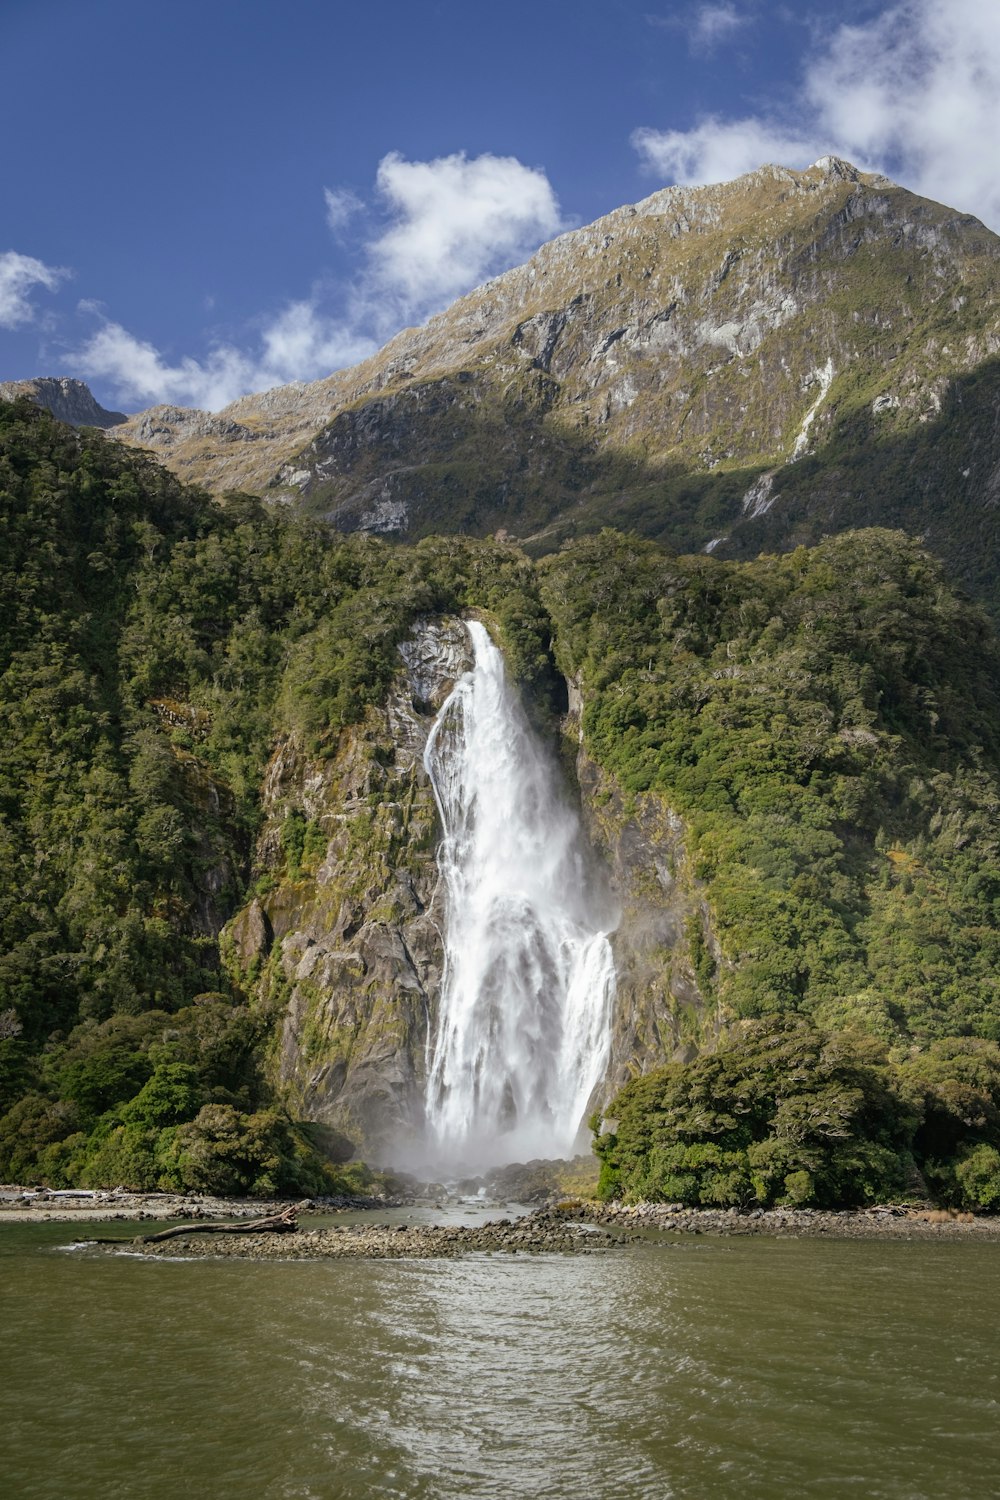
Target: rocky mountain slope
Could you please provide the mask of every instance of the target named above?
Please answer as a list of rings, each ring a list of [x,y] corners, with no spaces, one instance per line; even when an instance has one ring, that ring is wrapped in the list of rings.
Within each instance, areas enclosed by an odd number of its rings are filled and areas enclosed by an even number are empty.
[[[485,534],[502,527],[537,553],[554,549],[568,535],[614,523],[663,540],[679,550],[743,557],[861,524],[893,524],[920,535],[982,594],[990,595],[997,552],[1000,438],[996,420],[1000,339],[1000,240],[976,221],[831,157],[803,172],[768,166],[726,185],[666,189],[543,246],[529,262],[474,291],[420,329],[403,331],[372,359],[326,380],[245,397],[218,414],[154,407],[115,429],[117,439],[149,448],[178,474],[217,490],[240,489],[298,501],[342,530],[365,529],[405,538],[446,530]]]
[[[125,414],[105,409],[98,403],[85,383],[76,379],[43,377],[24,381],[0,382],[0,400],[13,401],[22,396],[26,396],[50,412],[59,420],[75,427],[90,426],[108,429],[127,421]]]

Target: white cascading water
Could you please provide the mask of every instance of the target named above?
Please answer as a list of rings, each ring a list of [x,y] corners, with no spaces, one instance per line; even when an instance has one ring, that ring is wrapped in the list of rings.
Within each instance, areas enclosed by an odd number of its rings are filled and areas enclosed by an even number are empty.
[[[555,769],[540,747],[505,676],[503,658],[480,623],[468,622],[476,665],[458,683],[438,714],[423,759],[434,789],[445,834],[438,858],[446,890],[445,963],[435,1037],[429,1038],[426,1110],[430,1140],[440,1160],[468,1167],[573,1154],[588,1104],[607,1067],[616,974],[607,933],[617,920],[593,890],[576,815],[562,797]]]

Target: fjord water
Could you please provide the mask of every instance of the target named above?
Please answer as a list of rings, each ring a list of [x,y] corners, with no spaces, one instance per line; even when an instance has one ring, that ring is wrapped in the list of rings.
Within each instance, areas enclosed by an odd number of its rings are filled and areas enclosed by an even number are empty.
[[[427,742],[425,764],[434,789],[445,834],[437,856],[446,890],[445,966],[435,1034],[430,1038],[426,1111],[432,1148],[440,1159],[477,1167],[534,1157],[571,1157],[592,1096],[604,1076],[608,1059],[616,972],[607,933],[617,920],[587,860],[576,813],[562,795],[555,767],[539,742],[505,676],[503,658],[480,622],[467,623],[474,650],[474,669],[462,677],[440,711]]]
[[[848,1497],[864,1500],[980,1500],[1000,1494],[1000,1344],[996,1330],[1000,1269],[996,1244],[700,1239],[571,1257],[472,1257],[454,1261],[188,1262],[95,1257],[51,1248],[80,1232],[64,1225],[0,1228],[0,1471],[4,1493],[19,1500],[173,1500],[195,1494],[226,1500],[361,1500],[361,1496],[451,1500],[546,1496],[546,1500],[705,1500]]]
[[[366,1500],[521,1500],[796,1500],[803,1496],[890,1500],[977,1500],[1000,1495],[1000,1257],[996,1243],[690,1238],[577,1255],[470,1255],[457,1260],[191,1261],[101,1255],[67,1248],[79,1233],[132,1232],[53,1224],[0,1226],[0,1493],[22,1500]],[[427,754],[447,836],[441,860],[448,886],[447,969],[427,1109],[442,1151],[472,1156],[498,1131],[511,1155],[565,1153],[605,1065],[614,976],[606,932],[614,919],[594,894],[576,823],[503,678],[502,663],[481,626],[472,626],[477,665],[438,717]],[[397,1210],[378,1219],[416,1219],[417,1210]]]

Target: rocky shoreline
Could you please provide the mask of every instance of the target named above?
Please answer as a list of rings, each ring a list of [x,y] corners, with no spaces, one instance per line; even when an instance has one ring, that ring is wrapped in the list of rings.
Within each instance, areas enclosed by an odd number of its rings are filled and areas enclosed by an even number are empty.
[[[471,1253],[502,1254],[586,1253],[614,1250],[641,1243],[676,1243],[689,1236],[797,1238],[940,1240],[1000,1240],[1000,1220],[955,1217],[890,1205],[864,1211],[825,1212],[805,1210],[688,1210],[673,1204],[605,1205],[581,1202],[543,1208],[518,1218],[502,1218],[475,1225],[371,1222],[297,1229],[281,1233],[189,1234],[150,1244],[141,1239],[94,1242],[94,1250],[171,1258],[234,1258],[260,1260],[367,1258],[449,1258]]]
[[[671,1235],[798,1237],[820,1237],[844,1239],[1000,1240],[1000,1216],[955,1215],[946,1211],[905,1205],[878,1205],[862,1210],[774,1209],[725,1209],[687,1208],[679,1204],[656,1204],[586,1203],[579,1210],[589,1222],[633,1235],[649,1230]]]
[[[201,1220],[258,1218],[287,1206],[287,1200],[234,1200],[195,1194],[145,1193],[121,1189],[91,1191],[30,1189],[0,1187],[0,1223],[66,1222],[71,1223],[146,1220]],[[384,1198],[339,1197],[313,1200],[317,1211],[370,1211],[401,1206],[401,1200]]]
[[[93,1243],[96,1250],[168,1258],[236,1258],[252,1260],[454,1258],[468,1253],[493,1254],[585,1253],[616,1248],[627,1242],[624,1235],[551,1210],[542,1210],[518,1219],[503,1218],[476,1225],[366,1223],[320,1228],[303,1228],[285,1233],[187,1235],[156,1243],[145,1243],[141,1240]]]
[[[182,1235],[157,1244],[144,1243],[142,1235],[100,1238],[80,1235],[98,1251],[178,1258],[232,1257],[257,1260],[272,1259],[451,1257],[469,1253],[577,1253],[618,1248],[637,1243],[666,1243],[690,1237],[738,1237],[1000,1241],[1000,1216],[955,1215],[910,1205],[880,1205],[864,1210],[769,1209],[690,1209],[678,1204],[620,1204],[578,1199],[547,1205],[523,1214],[470,1224],[378,1221],[378,1214],[403,1205],[394,1201],[351,1199],[310,1200],[305,1210],[317,1214],[365,1212],[365,1222],[339,1225],[305,1226],[281,1233],[251,1232]],[[62,1192],[0,1188],[0,1224],[56,1222],[78,1225],[169,1221],[174,1224],[257,1219],[289,1207],[287,1203],[120,1191]],[[456,1207],[443,1201],[421,1205],[424,1212]],[[481,1208],[502,1211],[502,1205],[483,1203]]]

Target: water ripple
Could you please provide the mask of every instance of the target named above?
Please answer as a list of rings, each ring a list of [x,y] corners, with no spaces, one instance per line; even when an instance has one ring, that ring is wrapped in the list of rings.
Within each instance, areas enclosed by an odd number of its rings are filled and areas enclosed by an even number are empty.
[[[20,1500],[174,1500],[196,1490],[217,1500],[356,1500],[479,1500],[510,1495],[562,1500],[647,1500],[857,1496],[859,1500],[979,1500],[1000,1493],[996,1432],[1000,1390],[1000,1353],[985,1309],[997,1306],[1000,1277],[993,1246],[766,1241],[685,1243],[684,1253],[651,1246],[603,1257],[471,1257],[457,1261],[281,1264],[151,1262],[43,1255],[39,1239],[4,1259],[0,1291],[4,1377],[0,1385],[0,1466],[6,1492]]]

